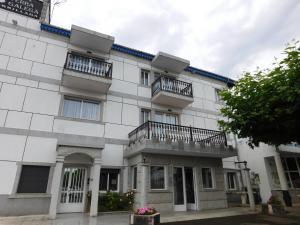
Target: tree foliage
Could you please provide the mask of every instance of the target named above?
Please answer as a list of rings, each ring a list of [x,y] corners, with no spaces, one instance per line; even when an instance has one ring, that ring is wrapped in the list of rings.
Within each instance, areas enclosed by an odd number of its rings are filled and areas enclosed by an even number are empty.
[[[294,42],[286,47],[283,53],[284,55],[283,59],[275,63],[273,68],[268,70],[259,70],[253,73],[245,73],[243,77],[237,81],[233,88],[221,91],[220,95],[226,104],[221,110],[221,114],[228,119],[219,121],[219,124],[225,131],[234,133],[240,138],[248,138],[250,147],[258,146],[260,142],[277,146],[281,144],[287,144],[292,142],[296,142],[300,143],[300,49],[299,42]]]

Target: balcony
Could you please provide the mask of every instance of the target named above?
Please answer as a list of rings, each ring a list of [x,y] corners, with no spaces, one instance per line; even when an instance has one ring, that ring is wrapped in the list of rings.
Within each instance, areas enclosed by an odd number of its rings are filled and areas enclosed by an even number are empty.
[[[189,83],[178,80],[166,76],[162,76],[158,78],[152,83],[152,102],[158,104],[166,105],[181,108],[183,108],[193,102],[193,96],[192,83]]]
[[[224,158],[238,155],[237,151],[230,146],[227,146],[227,142],[225,133],[220,131],[210,130],[192,127],[169,124],[150,121],[148,121],[129,133],[129,145],[125,151],[125,157],[130,157],[140,153],[147,153],[171,155],[194,156],[205,157]]]
[[[77,89],[89,91],[99,93],[106,93],[111,85],[112,71],[112,64],[99,59],[82,55],[78,53],[72,53],[67,54],[66,62],[63,73],[62,84],[65,86]]]

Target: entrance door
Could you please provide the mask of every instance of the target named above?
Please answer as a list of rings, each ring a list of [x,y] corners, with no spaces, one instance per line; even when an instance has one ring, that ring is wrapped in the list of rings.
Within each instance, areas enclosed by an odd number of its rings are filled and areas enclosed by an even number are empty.
[[[86,168],[78,167],[67,167],[65,168],[64,168],[62,180],[61,184],[60,201],[58,208],[58,212],[62,213],[71,212],[83,212],[84,210],[85,195],[86,185]]]
[[[173,171],[174,191],[174,210],[176,211],[180,211],[195,210],[196,208],[195,200],[194,183],[194,177],[193,168],[189,167],[174,167]]]

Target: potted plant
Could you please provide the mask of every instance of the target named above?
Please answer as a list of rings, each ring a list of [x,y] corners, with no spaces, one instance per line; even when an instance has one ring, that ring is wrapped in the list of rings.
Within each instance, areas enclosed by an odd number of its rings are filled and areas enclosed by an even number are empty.
[[[134,213],[130,215],[130,219],[129,224],[132,225],[156,225],[160,224],[160,213],[159,213],[152,207],[141,207],[143,208],[138,208]]]
[[[282,203],[276,196],[272,195],[267,202],[267,204],[263,204],[262,207],[262,212],[263,214],[276,215],[281,215],[285,214],[285,212],[284,207]]]

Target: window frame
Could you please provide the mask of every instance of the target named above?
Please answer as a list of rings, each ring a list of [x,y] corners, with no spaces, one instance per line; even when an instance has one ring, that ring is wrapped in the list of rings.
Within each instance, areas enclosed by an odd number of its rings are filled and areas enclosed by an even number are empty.
[[[132,171],[131,169],[132,173],[132,177],[131,175],[132,183],[131,181],[132,185],[131,183],[132,190],[137,190],[138,186],[138,181],[137,177],[139,176],[137,176],[138,172],[138,168],[137,166],[133,166],[131,167]],[[136,175],[136,180],[135,178]]]
[[[150,79],[151,71],[146,69],[141,69],[140,72],[140,85],[147,87],[149,87],[151,84]],[[145,84],[145,75],[147,75],[147,84]]]
[[[146,123],[147,121],[144,121],[144,112],[150,113],[147,115],[149,116],[148,121],[150,121],[151,119],[151,109],[141,108],[140,111],[140,124]]]
[[[233,190],[237,190],[237,173],[235,172],[227,172],[226,174],[226,178],[227,190],[231,190],[231,191]],[[233,179],[234,187],[235,188],[231,188],[229,184],[229,175],[234,175]]]
[[[168,189],[167,180],[167,167],[164,165],[150,165],[149,168],[149,182],[150,190],[153,191],[163,191]],[[151,167],[162,167],[164,170],[164,188],[152,188],[151,181]]]
[[[176,124],[174,125],[181,125],[180,120],[180,114],[169,112],[162,111],[156,110],[155,109],[154,114],[153,121],[156,122],[155,118],[156,116],[156,114],[158,114],[162,115],[162,122],[160,123],[167,123],[167,116],[174,116],[176,119]]]
[[[121,170],[118,168],[101,168],[99,178],[99,192],[102,194],[109,192],[113,192],[118,193],[120,192],[120,178]],[[100,190],[101,174],[101,170],[103,169],[112,169],[119,170],[118,176],[117,179],[117,190],[109,190],[110,173],[108,173],[107,179],[106,190],[104,191],[105,190]]]
[[[220,103],[224,102],[221,98],[219,94],[220,90],[221,92],[222,90],[218,88],[215,88],[215,98],[216,102],[220,102],[218,103],[222,102]]]
[[[201,167],[201,172],[202,186],[203,190],[212,190],[216,188],[215,179],[215,173],[214,168],[210,167]],[[202,170],[205,169],[209,169],[211,173],[212,185],[212,187],[204,187],[204,183],[203,174]]]
[[[102,112],[103,106],[102,101],[98,100],[91,99],[82,97],[78,97],[70,95],[63,95],[62,98],[61,110],[60,115],[65,118],[73,120],[90,121],[94,122],[98,122],[102,121]],[[65,115],[64,112],[65,100],[81,101],[80,102],[81,106],[80,107],[80,118],[74,117],[70,117]],[[98,105],[98,110],[97,114],[96,119],[90,119],[82,118],[82,114],[83,104],[85,102],[93,103]]]
[[[283,162],[286,166],[287,167],[282,169],[284,169],[284,172],[286,176],[286,178],[289,184],[289,189],[294,189],[299,190],[300,188],[300,187],[294,187],[294,184],[291,177],[291,173],[293,173],[297,172],[300,178],[300,157],[281,157],[282,161],[283,160],[285,161]],[[297,168],[297,170],[290,170],[288,166],[287,159],[288,158],[293,158],[295,161]]]
[[[38,196],[42,195],[46,195],[50,194],[51,182],[53,174],[53,166],[54,165],[45,163],[46,164],[38,163],[20,163],[18,166],[14,185],[12,193],[15,195],[21,196],[22,195],[38,195]],[[25,166],[42,167],[48,167],[49,169],[48,175],[46,188],[45,192],[19,192],[19,187],[22,176],[23,167]]]

